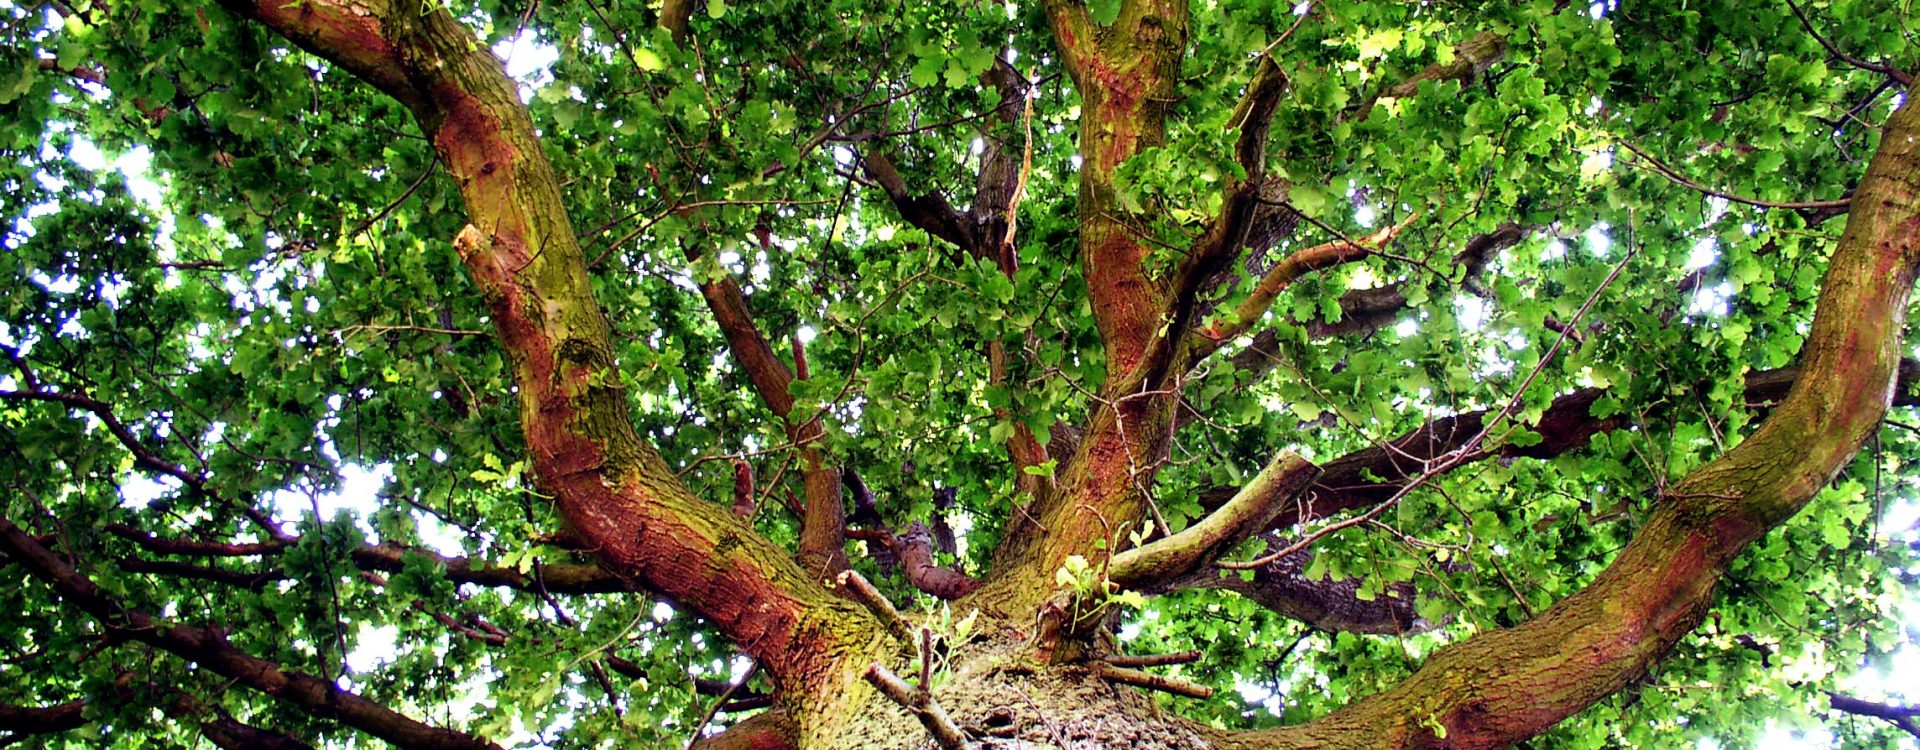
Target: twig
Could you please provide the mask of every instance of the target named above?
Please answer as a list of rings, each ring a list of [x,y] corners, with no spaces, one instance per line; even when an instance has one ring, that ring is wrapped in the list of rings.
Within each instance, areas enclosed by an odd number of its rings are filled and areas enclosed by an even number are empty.
[[[1203,699],[1211,697],[1214,692],[1213,688],[1177,678],[1156,675],[1132,669],[1115,666],[1109,663],[1102,662],[1095,665],[1094,672],[1101,678],[1110,681],[1187,697]]]
[[[720,711],[729,703],[732,696],[745,686],[759,672],[760,666],[756,660],[740,679],[730,684],[718,697],[706,712],[701,721],[695,726],[688,743],[689,749],[701,740],[706,728]]]
[[[1712,197],[1716,197],[1735,203],[1764,208],[1799,210],[1844,208],[1850,206],[1851,196],[1839,199],[1815,201],[1782,202],[1768,201],[1745,197],[1714,189],[1693,181],[1630,142],[1622,140],[1619,145],[1646,162],[1653,170],[1672,182]]]
[[[882,665],[874,662],[864,673],[864,678],[885,696],[914,714],[933,736],[937,744],[945,750],[966,750],[968,745],[964,735],[945,712],[933,698],[927,685],[923,683],[916,689]]]
[[[1835,57],[1853,67],[1872,72],[1881,73],[1899,82],[1904,87],[1911,87],[1914,81],[1910,74],[1888,65],[1867,61],[1853,56],[1845,52],[1819,32],[1805,13],[1793,0],[1787,0],[1787,4],[1791,11],[1818,43]]]
[[[1430,462],[1425,470],[1383,502],[1361,515],[1328,525],[1275,552],[1244,562],[1224,561],[1216,564],[1222,568],[1236,570],[1256,569],[1305,549],[1325,537],[1341,530],[1373,521],[1413,491],[1438,475],[1477,458],[1480,446],[1494,430],[1514,412],[1527,390],[1551,361],[1570,336],[1563,331],[1501,409],[1475,436],[1459,447]],[[1569,329],[1576,326],[1623,270],[1634,254],[1630,249],[1588,298],[1570,321]]]
[[[881,624],[890,635],[903,644],[912,645],[915,641],[913,629],[911,625],[889,601],[866,579],[856,571],[848,570],[840,573],[837,582],[848,589],[860,603],[879,619]]]
[[[1110,665],[1121,667],[1149,667],[1191,663],[1200,659],[1204,653],[1199,649],[1165,654],[1132,655],[1118,654],[1110,655],[1103,660]]]

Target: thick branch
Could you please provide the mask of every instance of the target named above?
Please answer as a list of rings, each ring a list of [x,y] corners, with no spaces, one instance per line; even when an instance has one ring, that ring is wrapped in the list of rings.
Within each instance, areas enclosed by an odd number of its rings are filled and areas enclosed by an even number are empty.
[[[224,750],[313,750],[312,745],[284,733],[240,722],[219,708],[213,708],[211,718],[196,719],[197,726],[210,743]],[[183,692],[176,692],[171,706],[179,715],[194,716],[208,713],[207,709],[197,700]]]
[[[145,612],[128,608],[10,521],[0,517],[0,552],[55,590],[69,604],[89,614],[122,638],[140,641],[169,652],[238,683],[290,703],[318,717],[335,720],[408,750],[500,750],[496,744],[455,731],[423,724],[337,686],[324,678],[284,669],[278,664],[243,652],[228,643],[222,631],[212,627],[193,627],[164,624]]]
[[[934,546],[932,533],[925,524],[917,521],[909,525],[905,532],[897,535],[881,527],[863,529],[853,534],[856,538],[864,539],[877,549],[886,551],[886,557],[899,565],[906,580],[918,590],[943,599],[957,599],[971,593],[981,585],[980,581],[959,571],[937,565],[934,560]]]
[[[1289,450],[1275,458],[1232,499],[1209,515],[1180,532],[1113,556],[1107,576],[1119,586],[1137,589],[1151,588],[1164,581],[1185,575],[1211,563],[1228,550],[1269,527],[1273,521],[1317,476],[1320,468]]]
[[[1266,273],[1242,303],[1202,332],[1191,356],[1196,361],[1249,330],[1271,307],[1280,294],[1295,281],[1313,271],[1361,260],[1388,244],[1417,217],[1410,216],[1399,224],[1383,228],[1369,236],[1355,241],[1337,240],[1303,249],[1290,254]]]
[[[87,704],[85,698],[45,707],[19,706],[0,703],[0,734],[0,740],[8,740],[32,735],[53,734],[77,729],[85,725],[84,711]]]
[[[1882,720],[1920,739],[1920,706],[1899,706],[1874,702],[1829,692],[1829,705],[1833,710]]]
[[[1882,421],[1894,393],[1905,313],[1920,260],[1920,107],[1908,104],[1888,118],[1880,147],[1859,184],[1844,232],[1831,257],[1813,322],[1802,350],[1801,378],[1751,437],[1671,487],[1632,540],[1592,584],[1520,626],[1486,633],[1434,653],[1417,673],[1400,684],[1309,724],[1247,735],[1243,747],[1469,747],[1504,747],[1528,738],[1639,679],[1705,617],[1717,584],[1734,558],[1751,543],[1796,513],[1847,464]]]
[[[587,268],[554,176],[516,86],[497,59],[447,10],[410,0],[383,2],[225,0],[229,6],[357,75],[409,107],[460,188],[470,223],[454,244],[487,303],[500,341],[512,364],[528,456],[537,489],[554,498],[559,512],[607,570],[632,578],[698,612],[781,678],[827,669],[832,650],[822,642],[860,636],[861,628],[829,627],[829,623],[864,622],[858,609],[840,602],[744,521],[692,495],[630,422],[628,400],[617,376],[610,325],[593,295]]]
[[[793,750],[798,747],[794,740],[796,732],[785,711],[774,709],[757,714],[737,724],[718,734],[701,738],[692,744],[688,750]]]
[[[799,446],[804,492],[798,555],[804,566],[817,575],[825,577],[845,568],[845,522],[839,470],[827,465],[815,442],[826,431],[819,417],[795,425],[791,418],[796,405],[790,390],[796,379],[793,369],[780,359],[752,315],[741,288],[731,274],[723,272],[719,279],[701,282],[698,286],[726,339],[732,359],[745,374],[762,401],[781,420],[790,441]],[[805,362],[796,338],[795,358],[796,366]],[[698,260],[698,251],[688,250],[689,259]],[[742,504],[735,498],[736,516]]]
[[[200,722],[198,726],[205,737],[214,745],[225,750],[314,750],[312,745],[284,733],[243,723],[230,717],[223,716]]]
[[[973,248],[977,244],[965,218],[941,194],[914,195],[883,149],[877,144],[865,153],[861,161],[865,174],[884,190],[904,220],[921,229],[960,248]]]

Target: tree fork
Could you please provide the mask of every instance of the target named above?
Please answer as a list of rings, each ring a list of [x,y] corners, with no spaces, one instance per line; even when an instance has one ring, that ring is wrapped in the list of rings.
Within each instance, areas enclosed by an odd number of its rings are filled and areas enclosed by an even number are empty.
[[[611,572],[638,580],[700,613],[764,664],[778,681],[803,683],[834,679],[838,660],[811,646],[870,641],[865,613],[835,597],[771,543],[718,505],[695,498],[628,421],[626,397],[614,373],[609,325],[591,291],[587,270],[552,172],[518,92],[499,61],[445,10],[412,2],[351,4],[320,0],[291,5],[269,1],[226,0],[228,6],[354,73],[407,106],[457,181],[471,222],[454,243],[489,307],[519,387],[521,418],[536,486],[554,498],[561,515]]]
[[[1418,672],[1394,687],[1307,724],[1240,735],[1234,748],[1282,748],[1313,744],[1324,747],[1497,748],[1528,738],[1624,687],[1669,653],[1705,616],[1720,578],[1737,553],[1801,509],[1854,455],[1890,407],[1899,362],[1900,334],[1920,257],[1920,108],[1908,103],[1888,118],[1880,144],[1855,195],[1847,225],[1832,258],[1802,355],[1802,377],[1750,438],[1678,482],[1631,542],[1592,584],[1517,627],[1489,632],[1436,652]]]

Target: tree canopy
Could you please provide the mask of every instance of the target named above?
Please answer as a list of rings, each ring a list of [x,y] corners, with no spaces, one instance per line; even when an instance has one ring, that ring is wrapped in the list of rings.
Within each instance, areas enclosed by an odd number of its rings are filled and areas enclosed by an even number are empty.
[[[1920,361],[1904,327],[1920,256],[1920,110],[1908,104],[1917,50],[1911,4],[1892,0],[1631,3],[1098,0],[951,3],[629,0],[0,0],[0,639],[0,743],[31,747],[1430,748],[1748,747],[1772,726],[1825,727],[1835,747],[1875,748],[1920,736],[1920,711],[1855,679],[1914,653]]]

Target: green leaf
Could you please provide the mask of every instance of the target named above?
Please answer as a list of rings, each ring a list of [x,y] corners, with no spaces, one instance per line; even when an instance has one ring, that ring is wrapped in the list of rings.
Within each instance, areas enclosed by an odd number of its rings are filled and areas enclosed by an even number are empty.
[[[1090,17],[1098,25],[1104,27],[1113,25],[1117,20],[1122,9],[1122,0],[1087,0],[1087,5]]]

